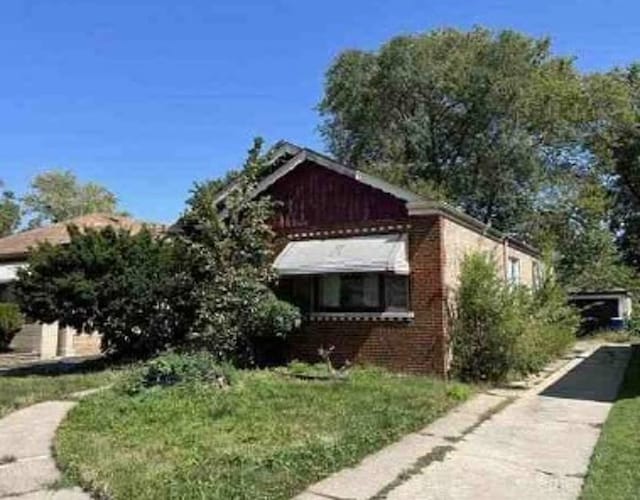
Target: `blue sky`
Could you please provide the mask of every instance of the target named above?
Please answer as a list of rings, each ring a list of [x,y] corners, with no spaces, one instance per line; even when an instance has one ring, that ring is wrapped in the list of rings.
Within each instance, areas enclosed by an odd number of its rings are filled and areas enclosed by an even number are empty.
[[[241,162],[253,136],[262,135],[269,143],[281,138],[320,149],[324,148],[316,129],[320,120],[314,108],[321,97],[324,71],[339,51],[349,48],[374,49],[393,35],[449,26],[467,29],[477,24],[495,28],[513,28],[536,36],[551,35],[556,53],[576,55],[578,66],[585,71],[602,70],[640,58],[640,3],[632,0],[443,1],[411,0],[350,0],[313,2],[297,0],[1,0],[0,7],[0,180],[21,195],[35,173],[54,168],[72,169],[83,181],[98,181],[116,193],[125,209],[145,220],[171,222],[180,212],[193,181],[218,176]]]

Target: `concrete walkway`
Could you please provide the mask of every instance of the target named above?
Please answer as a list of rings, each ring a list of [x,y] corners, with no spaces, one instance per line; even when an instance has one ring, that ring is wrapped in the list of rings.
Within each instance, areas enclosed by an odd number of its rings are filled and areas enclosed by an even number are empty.
[[[551,375],[527,390],[497,390],[479,395],[431,425],[368,457],[356,467],[341,471],[310,487],[296,498],[300,500],[351,500],[380,499],[403,500],[496,500],[517,498],[521,500],[575,500],[579,495],[591,455],[611,406],[615,400],[630,354],[629,346],[589,346],[576,353]]]
[[[60,473],[57,469],[52,454],[52,444],[56,429],[67,413],[75,403],[71,401],[50,401],[31,406],[12,413],[0,420],[0,498],[4,500],[8,499],[33,500],[85,500],[91,498],[78,488],[56,490],[49,489],[60,477]]]

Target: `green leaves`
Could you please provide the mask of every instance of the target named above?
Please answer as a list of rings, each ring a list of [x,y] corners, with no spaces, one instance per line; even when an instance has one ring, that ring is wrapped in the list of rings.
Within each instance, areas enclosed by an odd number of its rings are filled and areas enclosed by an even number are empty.
[[[3,191],[0,195],[0,237],[6,236],[14,232],[17,228],[20,222],[21,218],[20,206],[18,201],[12,191]],[[4,186],[2,180],[0,180],[0,187]]]
[[[17,305],[10,303],[0,303],[0,352],[8,348],[14,336],[22,327],[24,320],[24,318],[20,310]]]
[[[428,198],[449,201],[486,223],[542,246],[554,245],[561,259],[573,262],[559,262],[560,278],[566,285],[584,281],[592,261],[609,264],[607,283],[621,279],[616,286],[628,286],[624,266],[617,253],[622,249],[626,262],[640,268],[640,91],[640,64],[603,73],[583,75],[576,69],[572,58],[553,55],[549,38],[537,39],[509,30],[495,32],[478,27],[468,31],[449,29],[393,38],[374,52],[347,50],[337,58],[326,73],[325,94],[318,108],[324,120],[321,131],[330,150],[341,160],[402,185]],[[596,246],[593,241],[598,231],[608,232],[610,244],[605,245],[604,233]]]
[[[79,216],[97,212],[104,213],[115,213],[117,209],[117,200],[114,194],[102,186],[92,182],[84,184],[80,183],[73,172],[53,170],[37,175],[31,183],[31,189],[22,199],[25,212],[31,215],[28,227],[38,227],[44,224],[64,221]]]
[[[584,95],[580,79],[570,60],[551,56],[549,39],[536,40],[512,31],[494,32],[478,28],[471,31],[439,30],[415,36],[401,36],[392,39],[377,52],[348,51],[339,56],[327,73],[325,96],[320,105],[320,110],[325,119],[322,131],[330,148],[341,160],[365,168],[373,164],[406,169],[405,185],[415,189],[419,181],[427,181],[478,218],[506,228],[514,226],[533,205],[534,194],[539,188],[542,166],[539,148],[570,139],[571,127],[582,115]]]
[[[525,288],[508,285],[498,277],[498,270],[491,256],[479,253],[468,255],[463,262],[460,285],[455,298],[455,313],[452,319],[453,360],[452,369],[454,374],[464,380],[496,382],[504,380],[510,373],[524,375],[538,370],[569,346],[574,339],[578,324],[577,314],[567,303],[565,294],[548,271],[539,289],[534,291]]]
[[[261,153],[262,139],[256,139],[241,172],[235,175],[233,184],[225,184],[229,191],[224,201],[216,205],[216,200],[222,185],[218,180],[197,185],[188,203],[188,208],[181,220],[178,236],[184,261],[189,268],[188,273],[194,277],[190,300],[195,309],[191,338],[193,344],[209,349],[222,359],[232,359],[241,364],[251,364],[256,356],[254,338],[265,335],[283,337],[292,330],[300,317],[297,309],[276,299],[268,286],[274,278],[271,266],[273,232],[268,222],[272,212],[272,201],[266,197],[253,197],[258,178],[269,168],[268,159]]]

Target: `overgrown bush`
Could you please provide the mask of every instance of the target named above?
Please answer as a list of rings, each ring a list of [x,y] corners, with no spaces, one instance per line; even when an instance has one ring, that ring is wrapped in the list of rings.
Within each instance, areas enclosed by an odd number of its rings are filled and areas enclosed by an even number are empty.
[[[228,360],[240,365],[253,365],[256,361],[256,338],[282,338],[296,327],[300,317],[297,309],[277,299],[269,287],[274,277],[272,266],[272,231],[268,221],[272,213],[272,203],[267,197],[254,197],[257,176],[269,165],[260,151],[261,141],[257,140],[249,155],[243,171],[235,177],[236,183],[222,205],[216,199],[222,183],[213,180],[196,186],[185,213],[170,233],[163,236],[144,230],[137,234],[108,228],[97,230],[69,227],[70,241],[68,245],[56,246],[44,243],[31,253],[28,268],[20,271],[16,289],[18,301],[25,312],[36,319],[47,323],[59,321],[61,325],[89,331],[98,330],[103,336],[103,349],[109,353],[127,357],[147,358],[172,348],[206,349],[220,361]]]
[[[526,374],[538,370],[569,346],[574,339],[579,320],[576,313],[567,303],[564,293],[550,273],[545,276],[539,289],[534,291],[524,287],[508,285],[499,276],[495,263],[489,256],[482,254],[471,254],[463,261],[460,286],[457,292],[452,323],[453,356],[452,369],[454,374],[464,380],[496,382],[503,380],[510,374]]]
[[[19,280],[15,283],[16,295],[21,307],[29,316],[46,323],[58,321],[64,326],[71,326],[80,331],[99,331],[102,335],[103,350],[109,353],[134,358],[145,358],[184,342],[190,329],[193,306],[187,294],[191,288],[191,283],[180,271],[181,262],[175,244],[158,236],[146,229],[136,234],[108,227],[101,230],[83,229],[69,226],[70,242],[66,245],[43,244],[31,253],[28,268],[19,271]]]
[[[257,139],[250,151],[242,172],[237,177],[233,187],[222,203],[217,199],[220,183],[212,181],[196,186],[187,208],[178,226],[177,236],[183,248],[182,257],[190,267],[189,274],[194,277],[190,300],[195,306],[191,342],[199,348],[205,348],[221,359],[232,360],[239,365],[252,365],[256,363],[255,341],[259,336],[264,344],[264,337],[282,338],[296,327],[300,316],[298,309],[277,299],[268,287],[275,277],[272,266],[274,233],[269,223],[273,207],[272,201],[267,197],[254,197],[258,176],[268,165],[266,157],[260,153],[262,141]]]
[[[22,327],[24,320],[24,318],[18,306],[12,303],[0,303],[0,351],[8,349],[15,335]]]
[[[126,391],[133,394],[154,387],[165,387],[180,384],[197,383],[212,384],[222,388],[231,385],[235,379],[235,372],[231,365],[219,362],[214,356],[209,353],[201,351],[192,353],[181,353],[171,352],[157,357],[146,362],[125,384]]]

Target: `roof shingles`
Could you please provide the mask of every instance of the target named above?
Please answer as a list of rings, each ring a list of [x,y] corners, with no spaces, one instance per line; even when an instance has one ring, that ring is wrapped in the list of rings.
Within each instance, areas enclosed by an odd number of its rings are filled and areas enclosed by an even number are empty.
[[[0,260],[17,260],[24,259],[28,254],[31,248],[42,242],[48,242],[55,245],[68,243],[70,239],[67,229],[67,225],[74,225],[80,228],[86,228],[99,229],[110,226],[129,230],[133,232],[138,232],[145,226],[155,229],[158,224],[148,224],[126,216],[101,213],[95,213],[81,216],[45,227],[36,228],[0,238]]]

